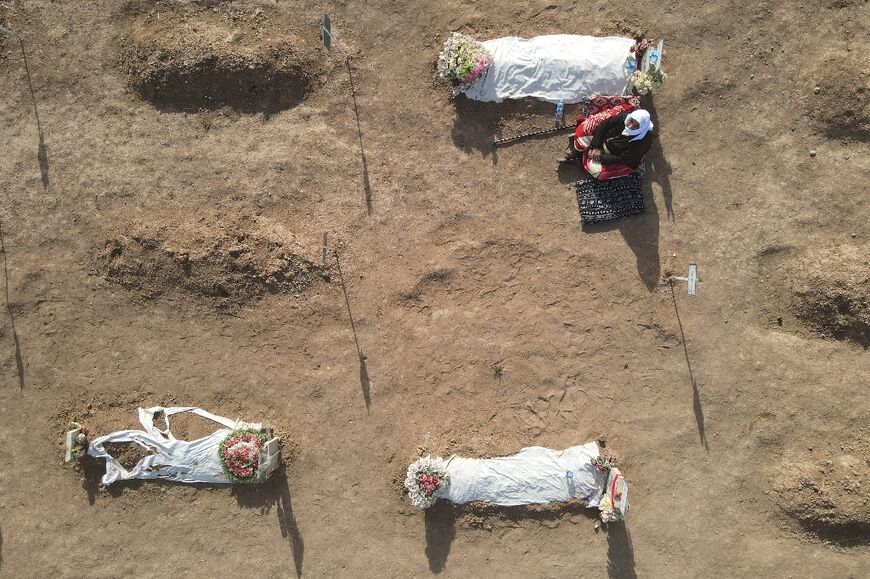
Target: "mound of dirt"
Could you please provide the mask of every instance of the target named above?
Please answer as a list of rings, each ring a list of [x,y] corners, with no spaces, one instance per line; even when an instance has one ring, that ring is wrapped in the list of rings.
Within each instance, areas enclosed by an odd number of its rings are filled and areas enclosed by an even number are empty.
[[[825,539],[849,545],[870,543],[870,489],[866,484],[870,470],[870,457],[864,452],[842,454],[820,462],[806,462],[788,463],[782,466],[774,483],[779,507],[805,529]]]
[[[135,467],[139,461],[152,453],[136,443],[130,442],[122,442],[118,443],[105,443],[105,450],[120,463],[125,469],[129,470]]]
[[[825,135],[831,138],[844,138],[870,142],[870,73],[853,58],[839,58],[828,63],[818,75],[816,82],[819,92],[811,97],[808,113]]]
[[[171,112],[193,112],[230,107],[242,113],[258,113],[272,114],[299,104],[311,90],[319,74],[318,46],[312,42],[307,43],[291,32],[269,25],[271,21],[261,9],[255,15],[177,8],[172,12],[146,16],[135,20],[130,33],[123,41],[120,62],[132,91],[162,111]]]
[[[771,294],[766,299],[771,320],[775,319],[778,326],[793,326],[788,322],[794,322],[825,338],[851,341],[865,348],[870,347],[870,252],[870,246],[845,245],[799,253],[792,247],[778,246],[766,248],[757,255],[761,265],[761,276],[765,281],[759,285]]]
[[[134,291],[149,299],[171,292],[207,298],[218,308],[235,308],[247,304],[268,293],[301,293],[319,279],[328,279],[326,273],[302,255],[291,234],[281,226],[260,218],[241,218],[229,223],[218,220],[193,224],[153,225],[134,223],[109,239],[100,255],[97,269],[102,272],[107,280]]]
[[[798,319],[824,336],[840,340],[851,340],[866,348],[870,345],[870,263],[868,259],[870,247],[842,246],[832,250],[814,252],[797,261],[791,287],[795,312]]]

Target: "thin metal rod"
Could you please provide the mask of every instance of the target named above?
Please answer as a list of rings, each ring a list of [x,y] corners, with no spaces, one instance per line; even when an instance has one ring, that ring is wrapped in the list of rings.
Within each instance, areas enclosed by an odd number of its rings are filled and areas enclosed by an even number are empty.
[[[347,60],[350,56],[338,40],[332,33],[332,32],[322,25],[322,29],[323,33],[329,36],[331,40],[340,50],[344,55]]]
[[[536,136],[548,135],[575,129],[578,125],[572,125],[537,131],[522,134],[495,140],[492,143],[493,148],[494,147],[526,138]]]

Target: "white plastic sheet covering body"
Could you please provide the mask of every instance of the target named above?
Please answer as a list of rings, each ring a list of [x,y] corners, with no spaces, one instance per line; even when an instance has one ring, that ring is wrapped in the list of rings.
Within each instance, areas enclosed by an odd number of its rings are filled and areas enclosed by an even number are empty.
[[[472,100],[501,102],[505,99],[532,97],[555,103],[562,99],[567,103],[575,103],[594,95],[625,95],[630,87],[630,74],[624,67],[626,60],[633,56],[630,50],[635,40],[619,37],[597,37],[574,35],[548,35],[531,38],[507,37],[486,41],[481,44],[493,55],[493,63],[485,73],[464,92]]]
[[[163,479],[186,483],[231,484],[224,472],[218,456],[219,445],[232,430],[248,428],[259,430],[263,425],[232,420],[212,414],[196,407],[153,407],[148,409],[138,408],[139,419],[144,431],[134,430],[119,431],[93,440],[87,452],[91,456],[106,459],[106,473],[102,479],[102,484],[109,485],[119,480],[142,479]],[[169,416],[184,412],[189,412],[216,422],[225,427],[208,436],[192,441],[177,440],[169,430]],[[135,467],[128,471],[104,449],[105,443],[135,442],[153,453],[139,461]],[[278,464],[278,456],[268,456],[265,463],[261,452],[261,462],[258,468],[258,481],[266,478]],[[167,429],[161,430],[153,425],[154,415],[162,411]]]
[[[540,447],[528,447],[511,456],[488,459],[474,459],[452,456],[447,466],[449,483],[442,498],[461,504],[473,501],[480,501],[507,506],[566,501],[573,498],[588,500],[588,507],[597,507],[606,481],[606,475],[591,465],[591,460],[600,454],[596,441],[559,451]],[[570,481],[566,474],[569,470],[574,474]]]

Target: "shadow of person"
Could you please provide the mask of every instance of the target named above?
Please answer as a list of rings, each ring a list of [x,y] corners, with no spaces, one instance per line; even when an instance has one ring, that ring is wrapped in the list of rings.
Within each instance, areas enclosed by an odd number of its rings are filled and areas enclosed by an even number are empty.
[[[650,150],[645,157],[646,169],[645,177],[648,181],[657,183],[661,189],[662,195],[665,203],[666,215],[668,219],[673,219],[672,191],[670,181],[672,170],[670,164],[665,157],[658,137],[661,133],[658,114],[655,107],[653,95],[651,93],[642,97],[642,106],[650,113],[657,135],[653,141]]]
[[[3,537],[2,532],[2,528],[0,528],[0,569],[2,569],[3,559],[2,555]]]
[[[649,112],[655,128],[655,135],[649,151],[644,158],[645,167],[643,192],[646,211],[639,219],[636,227],[620,227],[620,232],[636,256],[638,272],[648,290],[652,292],[660,281],[659,228],[660,221],[652,185],[656,183],[660,187],[668,219],[673,219],[672,191],[670,181],[671,167],[664,155],[660,140],[661,127],[653,96],[650,92],[641,98],[642,106]]]
[[[9,279],[7,259],[7,255],[5,247],[5,240],[2,221],[0,221],[0,252],[3,256],[5,304],[10,323],[11,332],[14,344],[14,354],[16,365],[19,388],[22,393],[25,387],[25,378],[23,356],[20,340],[16,330],[14,313],[10,302],[9,291]]]
[[[361,388],[367,412],[368,414],[370,411],[371,402],[370,391],[370,381],[367,368],[366,357],[360,349],[359,356],[360,368],[359,368]]]
[[[656,288],[660,280],[659,231],[659,218],[657,208],[648,182],[644,179],[643,192],[645,210],[642,214],[602,223],[582,224],[582,230],[586,233],[595,234],[618,230],[636,258],[636,265],[637,271],[647,290],[651,292]]]
[[[660,280],[659,229],[659,216],[657,207],[650,182],[645,176],[643,185],[644,213],[635,217],[618,221],[617,227],[625,242],[635,255],[637,271],[647,290],[651,292],[656,288]]]
[[[441,500],[425,511],[425,530],[426,546],[425,551],[429,564],[430,571],[437,574],[444,571],[451,546],[456,534],[456,507],[451,501]]]
[[[233,493],[239,505],[244,508],[258,508],[264,513],[269,511],[273,505],[276,509],[278,522],[282,537],[290,543],[297,577],[301,577],[303,568],[304,548],[304,542],[293,512],[291,494],[285,465],[281,465],[266,482],[256,485],[233,485]]]
[[[608,576],[612,579],[636,579],[635,562],[632,541],[626,525],[624,521],[608,523],[607,527],[608,555]]]

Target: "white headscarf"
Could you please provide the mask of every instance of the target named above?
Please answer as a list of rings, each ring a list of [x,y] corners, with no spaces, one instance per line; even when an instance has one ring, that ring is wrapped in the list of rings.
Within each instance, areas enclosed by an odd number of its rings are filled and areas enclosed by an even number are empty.
[[[622,135],[634,137],[629,141],[635,141],[643,139],[648,132],[652,130],[654,126],[650,118],[649,112],[643,109],[637,109],[629,114],[626,119],[626,125],[622,133]],[[636,129],[632,129],[628,128],[627,123],[629,119],[633,119],[639,123],[639,127]]]

